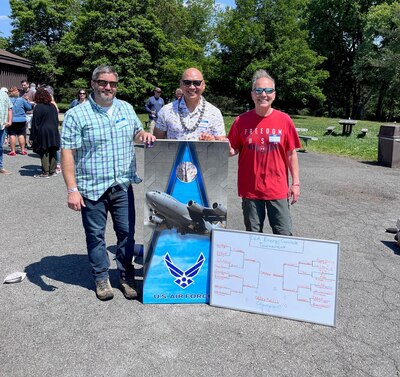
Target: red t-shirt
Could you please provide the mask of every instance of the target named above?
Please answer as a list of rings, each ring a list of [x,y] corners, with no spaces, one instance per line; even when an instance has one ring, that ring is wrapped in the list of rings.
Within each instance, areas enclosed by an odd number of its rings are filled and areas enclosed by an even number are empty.
[[[288,165],[287,152],[302,147],[295,127],[289,116],[281,111],[274,110],[267,117],[261,117],[253,110],[237,116],[231,128],[228,137],[233,148],[239,150],[238,169],[238,195],[243,198],[265,200],[275,200],[287,198],[288,192]]]

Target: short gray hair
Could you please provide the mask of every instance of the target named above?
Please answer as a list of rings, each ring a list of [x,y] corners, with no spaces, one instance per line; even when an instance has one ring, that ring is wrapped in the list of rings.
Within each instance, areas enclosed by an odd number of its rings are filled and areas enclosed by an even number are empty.
[[[254,74],[252,78],[252,89],[254,89],[255,82],[259,79],[264,78],[266,78],[272,81],[274,84],[275,86],[275,80],[264,70],[262,69],[258,69]]]
[[[118,74],[114,68],[114,67],[107,65],[101,65],[94,69],[94,70],[92,74],[92,80],[97,80],[100,75],[106,73],[110,73],[115,75],[118,82]]]

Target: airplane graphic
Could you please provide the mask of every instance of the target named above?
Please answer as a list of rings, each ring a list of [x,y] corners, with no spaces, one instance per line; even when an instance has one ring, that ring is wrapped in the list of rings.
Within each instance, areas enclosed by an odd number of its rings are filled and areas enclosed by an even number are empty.
[[[193,283],[194,281],[192,278],[196,276],[199,272],[204,263],[206,257],[201,252],[195,264],[185,271],[182,270],[174,264],[168,252],[164,257],[164,261],[169,271],[172,276],[177,277],[174,281],[177,285],[184,289]]]
[[[179,233],[184,234],[188,233],[205,234],[209,234],[214,226],[219,226],[216,224],[226,221],[227,211],[223,205],[218,203],[213,203],[212,208],[203,206],[191,200],[186,204],[180,202],[170,195],[164,192],[156,191],[151,191],[146,193],[146,199],[152,213],[149,217],[150,222],[158,226],[163,226],[169,229],[176,228]]]

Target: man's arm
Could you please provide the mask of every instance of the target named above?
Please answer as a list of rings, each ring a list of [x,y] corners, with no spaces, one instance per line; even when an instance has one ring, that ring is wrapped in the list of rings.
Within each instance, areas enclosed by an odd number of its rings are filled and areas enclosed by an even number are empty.
[[[292,198],[291,204],[297,203],[300,193],[299,168],[298,157],[295,149],[292,150],[287,152],[288,163],[292,181],[288,194],[289,198]]]
[[[62,149],[61,154],[61,159],[62,171],[63,177],[67,187],[68,196],[67,200],[67,204],[69,208],[76,211],[80,211],[81,207],[85,207],[84,201],[81,195],[77,189],[77,185],[75,177],[75,163],[74,158],[75,150],[67,149]]]
[[[145,106],[146,107],[144,107],[147,113],[150,114],[152,113],[152,111],[150,107],[151,106],[151,102],[150,98],[146,101]]]

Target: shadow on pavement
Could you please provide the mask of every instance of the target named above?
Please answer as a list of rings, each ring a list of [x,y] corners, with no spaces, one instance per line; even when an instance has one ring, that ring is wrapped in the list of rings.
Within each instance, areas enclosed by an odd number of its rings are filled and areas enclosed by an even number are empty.
[[[382,243],[393,251],[393,253],[400,256],[400,247],[398,246],[397,245],[396,241],[381,241]]]
[[[23,176],[29,176],[33,177],[36,173],[37,174],[42,171],[41,166],[39,161],[39,165],[27,165],[21,166],[21,168],[19,171],[20,175]]]
[[[53,291],[59,288],[47,283],[43,278],[45,277],[50,279],[68,284],[81,286],[89,290],[93,290],[94,286],[87,254],[68,254],[70,255],[58,256],[48,256],[43,258],[38,262],[28,265],[25,269],[28,279],[45,291]]]

